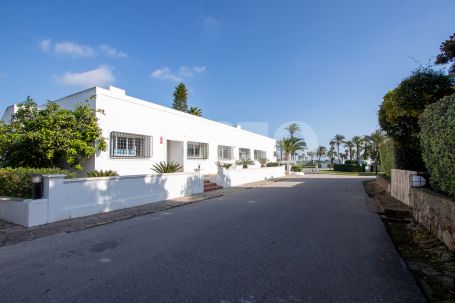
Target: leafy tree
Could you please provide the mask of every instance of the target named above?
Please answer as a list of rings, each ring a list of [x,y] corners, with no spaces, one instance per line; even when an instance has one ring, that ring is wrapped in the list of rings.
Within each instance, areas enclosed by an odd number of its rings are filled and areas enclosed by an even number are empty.
[[[361,136],[354,136],[351,141],[355,146],[356,156],[356,160],[359,160],[360,158],[360,153],[362,149],[363,139]]]
[[[49,101],[44,109],[39,110],[32,98],[28,97],[25,102],[18,105],[18,110],[12,118],[10,125],[0,124],[0,158],[1,166],[8,167],[29,167],[40,168],[71,167],[77,170],[81,170],[83,160],[89,158],[97,152],[106,150],[107,145],[102,135],[102,131],[99,127],[95,111],[86,104],[79,104],[74,111],[61,108],[58,104]]]
[[[443,42],[442,43],[440,47],[440,54],[437,55],[435,62],[435,64],[442,65],[447,64],[452,62],[452,66],[450,67],[449,68],[449,75],[455,75],[455,33],[449,37],[449,39]]]
[[[190,107],[188,111],[188,113],[193,115],[201,117],[202,115],[202,110],[200,108],[196,107]]]
[[[284,129],[289,132],[291,138],[293,138],[296,133],[301,132],[301,130],[300,126],[296,123],[290,123],[292,124],[288,124],[290,125]]]
[[[339,152],[340,145],[344,143],[345,137],[343,135],[339,134],[337,134],[332,140],[335,144],[337,148],[338,161],[339,159],[340,161],[340,150]]]
[[[427,68],[419,68],[406,78],[393,90],[388,92],[385,96],[379,110],[378,117],[380,127],[392,138],[396,144],[396,155],[397,167],[412,170],[425,170],[425,166],[421,157],[420,145],[415,143],[419,141],[420,128],[418,122],[420,116],[425,108],[445,96],[452,94],[454,91],[453,85],[455,80],[444,73]]]
[[[180,83],[175,89],[173,96],[174,96],[174,100],[172,106],[172,108],[183,112],[188,112],[188,103],[187,105],[188,94],[187,90],[184,84]]]

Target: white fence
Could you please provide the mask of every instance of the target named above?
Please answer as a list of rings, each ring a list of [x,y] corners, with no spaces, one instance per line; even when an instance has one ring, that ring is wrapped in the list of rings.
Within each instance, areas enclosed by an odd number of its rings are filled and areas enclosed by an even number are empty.
[[[36,200],[1,199],[0,204],[0,218],[15,223],[26,226],[33,226],[71,218],[80,217],[165,200],[203,192],[203,177],[198,173],[175,173],[159,175],[146,175],[111,177],[71,179],[64,179],[64,175],[50,175],[44,176],[44,198]]]
[[[216,183],[226,188],[228,187],[235,186],[242,184],[275,178],[282,177],[285,175],[285,166],[279,166],[277,167],[254,168],[242,169],[229,169],[219,168],[216,180]]]

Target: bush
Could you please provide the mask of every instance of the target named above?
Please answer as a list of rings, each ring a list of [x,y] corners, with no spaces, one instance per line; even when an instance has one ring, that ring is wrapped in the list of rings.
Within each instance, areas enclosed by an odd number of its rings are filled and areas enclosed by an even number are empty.
[[[0,168],[0,196],[16,197],[23,198],[32,198],[32,185],[31,174],[39,174],[43,175],[50,174],[63,174],[71,178],[75,176],[74,174],[66,170],[59,169],[37,168]]]
[[[96,177],[103,177],[114,176],[118,176],[118,174],[116,171],[110,170],[104,170],[106,171],[100,170],[94,170],[87,173],[87,177],[91,178]]]
[[[266,164],[266,167],[277,167],[281,165],[277,162],[270,162]]]
[[[161,162],[154,164],[151,169],[157,173],[159,174],[170,173],[174,173],[178,171],[182,168],[177,162],[172,162],[174,161],[169,162],[161,161]]]
[[[302,169],[300,165],[292,165],[291,167],[291,171],[296,172],[301,172]]]
[[[332,163],[328,163],[327,166],[327,168],[333,168],[334,166],[334,164]]]
[[[393,140],[392,139],[388,139],[379,147],[380,161],[380,166],[382,171],[384,171],[386,176],[391,177],[391,169],[396,168],[395,148],[395,144]]]
[[[347,160],[343,163],[346,164],[352,164],[357,165],[358,163],[358,161],[356,160]]]
[[[455,143],[455,94],[444,98],[426,108],[419,121],[421,129],[420,138],[423,159],[430,175],[430,183],[433,188],[455,198],[455,155],[454,151]]]
[[[365,172],[365,166],[363,163],[362,165],[356,164],[334,164],[334,171],[351,172]]]

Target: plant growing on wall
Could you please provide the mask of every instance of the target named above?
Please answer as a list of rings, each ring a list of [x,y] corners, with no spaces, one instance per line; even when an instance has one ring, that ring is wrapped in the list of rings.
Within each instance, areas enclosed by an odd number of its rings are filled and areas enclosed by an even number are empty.
[[[236,161],[236,165],[242,165],[243,169],[248,168],[248,165],[253,165],[254,163],[255,162],[249,159],[240,159]]]
[[[94,177],[103,177],[114,176],[118,176],[118,174],[116,171],[110,170],[94,170],[87,173],[87,177],[91,178]]]
[[[179,171],[182,167],[176,162],[170,161],[172,162],[161,161],[161,162],[154,164],[151,169],[154,171],[159,174],[170,173],[174,173]]]
[[[10,125],[0,124],[0,166],[9,167],[30,167],[41,168],[70,167],[76,170],[81,170],[83,161],[92,156],[98,151],[106,151],[107,145],[102,135],[102,131],[98,124],[97,113],[86,104],[80,104],[73,110],[67,110],[52,102],[48,102],[43,109],[38,109],[37,104],[28,96],[25,102],[18,104],[18,110],[13,116]]]

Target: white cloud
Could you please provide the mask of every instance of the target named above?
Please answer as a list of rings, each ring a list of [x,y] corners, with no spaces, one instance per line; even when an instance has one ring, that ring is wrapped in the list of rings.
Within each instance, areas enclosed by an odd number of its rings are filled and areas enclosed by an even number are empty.
[[[40,41],[39,45],[42,50],[45,51],[49,51],[49,50],[51,46],[51,40],[49,39],[45,39],[41,41]]]
[[[102,52],[107,56],[113,58],[127,58],[128,56],[127,54],[123,52],[109,46],[109,45],[104,44],[99,46],[100,51]]]
[[[79,73],[75,72],[67,72],[62,75],[57,76],[57,80],[60,84],[85,88],[89,87],[98,86],[105,86],[114,82],[116,77],[113,75],[112,68],[103,65],[95,69]]]
[[[204,24],[205,30],[209,31],[213,31],[214,30],[218,27],[219,23],[219,21],[212,16],[209,16],[204,19]]]
[[[192,67],[183,66],[179,67],[178,72],[173,72],[167,67],[160,68],[153,71],[150,75],[152,78],[166,80],[170,80],[176,82],[182,82],[184,79],[192,77],[205,71],[206,67],[204,66],[196,66]]]
[[[55,43],[54,47],[53,49],[56,54],[61,55],[66,55],[70,56],[74,58],[81,57],[92,57],[96,55],[96,52],[92,47],[84,45],[81,45],[74,42],[66,41],[62,41],[64,42]]]

